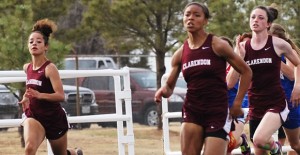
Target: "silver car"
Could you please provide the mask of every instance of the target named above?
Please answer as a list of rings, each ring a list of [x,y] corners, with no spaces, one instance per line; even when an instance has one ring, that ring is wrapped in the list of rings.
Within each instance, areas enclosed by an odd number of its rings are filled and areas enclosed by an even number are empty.
[[[0,119],[13,119],[18,118],[18,114],[19,108],[18,100],[16,96],[14,96],[13,92],[4,85],[0,85]],[[7,130],[7,128],[0,128],[0,131]],[[18,95],[17,92],[16,95]]]

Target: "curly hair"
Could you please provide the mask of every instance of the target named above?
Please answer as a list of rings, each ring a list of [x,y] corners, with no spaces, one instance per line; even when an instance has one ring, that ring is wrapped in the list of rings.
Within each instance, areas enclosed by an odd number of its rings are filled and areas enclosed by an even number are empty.
[[[38,20],[34,25],[32,29],[32,32],[38,32],[42,34],[46,45],[49,44],[49,38],[51,34],[52,33],[56,31],[57,30],[57,26],[56,25],[52,20],[46,19],[41,19],[43,20]]]

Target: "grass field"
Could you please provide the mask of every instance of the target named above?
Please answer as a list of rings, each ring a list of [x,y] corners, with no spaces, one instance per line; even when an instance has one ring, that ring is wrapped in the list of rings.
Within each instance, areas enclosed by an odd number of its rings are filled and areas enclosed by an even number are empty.
[[[71,129],[68,133],[68,146],[73,148],[78,147],[82,148],[84,152],[84,155],[118,155],[118,151],[117,128],[102,128],[95,124],[94,124],[88,129],[79,130]],[[151,127],[138,124],[134,124],[134,134],[135,144],[134,148],[135,152],[135,155],[164,155],[162,130],[158,130],[157,127]],[[19,155],[24,154],[24,148],[21,147],[20,136],[17,128],[11,128],[7,131],[0,131],[0,155]],[[179,137],[180,133],[180,123],[170,123],[170,131],[171,151],[180,151],[180,141]],[[46,141],[44,141],[39,148],[37,155],[47,155],[47,150]],[[248,136],[248,123],[245,128],[245,132]]]
[[[85,155],[118,155],[117,134],[117,128],[102,128],[94,124],[89,129],[77,130],[73,130],[73,129],[68,132],[68,141],[69,147],[79,147],[83,149]],[[158,130],[154,127],[145,126],[137,124],[134,124],[135,152],[136,155],[164,155],[163,151],[162,130]],[[20,141],[20,137],[18,133],[17,128],[10,128],[8,131],[0,132],[0,155],[19,155],[24,154],[24,150],[21,146]],[[179,133],[180,123],[173,123],[170,125],[171,133],[170,131],[171,143],[171,149],[175,151],[180,151]],[[46,144],[45,140],[39,148],[37,155],[47,155]]]

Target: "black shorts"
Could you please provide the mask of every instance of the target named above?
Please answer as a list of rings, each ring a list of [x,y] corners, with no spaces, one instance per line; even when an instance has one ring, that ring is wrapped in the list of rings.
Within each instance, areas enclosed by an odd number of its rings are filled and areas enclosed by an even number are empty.
[[[281,126],[278,130],[278,138],[281,139],[286,138],[286,136],[284,130],[283,131],[283,126]]]
[[[220,130],[213,132],[208,132],[204,134],[204,138],[209,137],[215,137],[220,138],[226,140],[224,141],[228,140],[228,133],[224,131],[226,130],[221,129]]]
[[[256,130],[258,126],[261,121],[262,120],[249,120],[249,125],[250,135],[250,139],[253,144],[253,137]]]

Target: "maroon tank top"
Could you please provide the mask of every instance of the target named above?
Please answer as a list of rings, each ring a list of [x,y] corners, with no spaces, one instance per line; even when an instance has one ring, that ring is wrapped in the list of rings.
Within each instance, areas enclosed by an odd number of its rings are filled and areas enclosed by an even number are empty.
[[[246,51],[244,61],[249,65],[252,70],[253,74],[252,81],[248,92],[249,98],[249,113],[250,119],[262,118],[265,113],[270,109],[276,112],[280,112],[284,109],[286,105],[284,92],[281,85],[280,80],[280,73],[281,59],[276,53],[274,49],[272,40],[272,36],[268,36],[268,39],[266,44],[263,48],[259,50],[255,50],[251,47],[250,40],[246,42],[245,49]]]
[[[190,49],[187,41],[186,40],[183,46],[182,61],[182,72],[185,79],[187,83],[187,88],[188,88],[184,105],[185,107],[194,111],[201,112],[207,112],[211,110],[218,111],[227,112],[228,108],[226,79],[226,60],[223,58],[215,54],[212,48],[212,41],[213,35],[209,34],[206,39],[202,46],[196,49]]]
[[[30,88],[38,91],[41,93],[54,93],[54,92],[50,79],[45,76],[45,69],[47,65],[51,63],[50,61],[46,61],[39,69],[35,70],[33,70],[33,64],[31,63],[28,65],[27,72],[26,88]],[[30,101],[29,110],[28,108],[25,112],[26,116],[30,116],[41,119],[46,118],[53,115],[58,115],[58,113],[64,112],[59,102],[53,102],[45,100],[35,99],[37,98],[31,98]]]

